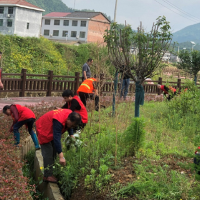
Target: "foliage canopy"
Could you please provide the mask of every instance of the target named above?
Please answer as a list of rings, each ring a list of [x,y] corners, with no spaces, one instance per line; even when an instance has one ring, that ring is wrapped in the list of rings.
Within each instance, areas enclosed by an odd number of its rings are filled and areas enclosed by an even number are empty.
[[[120,29],[118,24],[114,22],[111,26],[111,29],[106,31],[107,33],[104,37],[105,41],[107,44],[108,49],[111,61],[117,70],[123,70],[130,75],[131,78],[136,81],[139,79],[142,83],[145,79],[145,78],[152,77],[154,72],[159,65],[162,58],[164,54],[168,49],[171,43],[172,35],[170,31],[170,27],[169,22],[167,22],[165,17],[158,17],[156,22],[157,23],[153,24],[151,32],[149,33],[144,32],[141,23],[138,29],[138,32],[133,31],[129,25],[124,27],[123,29]],[[121,69],[122,65],[126,65],[124,69]]]

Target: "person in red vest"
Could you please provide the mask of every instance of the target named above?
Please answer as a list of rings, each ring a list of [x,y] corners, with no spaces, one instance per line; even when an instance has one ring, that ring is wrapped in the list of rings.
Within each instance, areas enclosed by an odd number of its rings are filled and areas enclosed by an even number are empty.
[[[59,109],[57,110],[49,111],[38,119],[36,122],[36,130],[38,137],[39,142],[41,146],[42,153],[44,165],[44,174],[43,181],[56,183],[57,179],[53,176],[53,167],[54,161],[56,157],[56,152],[59,156],[59,160],[61,165],[65,165],[66,163],[63,152],[62,153],[61,138],[62,134],[67,130],[71,128],[75,128],[77,126],[81,123],[81,117],[79,113],[73,112],[71,110],[67,109]]]
[[[65,90],[62,94],[62,98],[63,97],[65,102],[67,102],[60,108],[65,109],[69,109],[80,114],[82,119],[81,118],[82,123],[80,124],[80,128],[84,128],[84,127],[88,121],[88,116],[87,111],[85,107],[85,106],[77,95],[74,96],[73,92],[72,91],[68,89],[69,90]]]
[[[176,89],[170,86],[168,88],[167,86],[158,84],[157,86],[159,90],[160,88],[163,92],[165,97],[167,95],[168,95],[167,99],[169,100],[173,98],[174,95],[176,95]],[[170,92],[168,91],[171,91],[172,95],[168,93]]]
[[[23,126],[24,125],[26,125],[33,141],[35,145],[36,150],[40,149],[40,148],[37,137],[34,131],[33,130],[33,125],[35,121],[35,115],[32,110],[24,106],[22,106],[18,104],[11,104],[13,105],[8,105],[4,106],[3,111],[3,113],[7,115],[8,116],[12,116],[13,120],[13,123],[10,129],[10,132],[14,132],[15,141],[16,141],[15,145],[18,145],[20,142],[20,137],[19,128]]]
[[[97,79],[93,78],[89,78],[89,79],[84,80],[80,86],[77,91],[77,93],[80,97],[81,100],[85,106],[86,108],[86,102],[88,98],[91,98],[91,100],[94,96],[95,102],[95,110],[98,111],[99,107],[99,98],[97,88]]]

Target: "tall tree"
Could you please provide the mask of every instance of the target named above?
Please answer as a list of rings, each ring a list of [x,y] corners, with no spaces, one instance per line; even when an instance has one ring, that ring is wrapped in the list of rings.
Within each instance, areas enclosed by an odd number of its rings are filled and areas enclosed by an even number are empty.
[[[178,68],[183,70],[193,75],[194,77],[194,81],[196,85],[197,81],[197,75],[200,70],[200,51],[195,50],[190,52],[188,51],[180,51],[179,56],[180,60],[181,60],[178,64],[177,66]]]
[[[158,17],[156,23],[153,25],[150,33],[145,33],[141,23],[137,33],[133,31],[130,26],[126,26],[120,30],[118,24],[114,23],[111,25],[111,29],[106,31],[107,32],[104,37],[105,42],[107,43],[108,51],[111,60],[117,71],[122,71],[127,74],[135,81],[136,85],[135,110],[135,117],[139,117],[139,105],[143,105],[144,101],[144,92],[142,84],[146,78],[149,78],[153,76],[155,71],[159,66],[163,56],[168,49],[171,43],[172,37],[170,30],[170,26],[165,17]],[[134,49],[134,52],[131,52],[131,49]],[[124,65],[126,67],[121,67]]]

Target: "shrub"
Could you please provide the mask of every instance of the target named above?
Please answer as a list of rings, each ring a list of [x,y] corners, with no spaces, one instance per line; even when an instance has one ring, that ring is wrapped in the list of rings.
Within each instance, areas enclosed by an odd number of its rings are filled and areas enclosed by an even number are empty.
[[[199,113],[200,109],[200,92],[196,86],[195,87],[194,82],[188,81],[185,86],[185,87],[189,89],[186,91],[182,91],[185,89],[182,89],[181,94],[174,97],[173,100],[169,101],[167,105],[168,105],[169,111],[170,113],[174,112],[179,114],[181,116],[179,117],[184,116],[189,113],[196,114],[194,113]]]
[[[101,191],[106,184],[108,184],[111,178],[111,175],[106,174],[108,173],[108,166],[104,165],[101,165],[99,168],[99,172],[101,173],[97,174],[96,171],[97,170],[91,169],[91,175],[87,175],[85,179],[85,187],[89,189],[94,190],[94,189],[100,191]]]
[[[6,116],[1,113],[0,116],[1,120],[0,121],[0,125],[1,129],[0,134],[0,153],[1,151],[0,158],[0,200],[14,199],[18,200],[19,199],[31,199],[30,193],[35,194],[37,196],[34,183],[28,184],[32,179],[30,177],[28,178],[23,175],[22,168],[24,166],[24,162],[21,161],[21,148],[13,145],[14,141],[13,133],[9,133],[9,129],[12,123],[12,118]],[[38,118],[46,112],[53,109],[53,106],[61,106],[56,102],[52,102],[52,107],[48,107],[50,103],[44,103],[37,107],[31,107],[35,114],[37,118]],[[26,132],[24,128],[20,128],[20,139],[21,141],[28,136],[27,130]],[[30,155],[29,160],[33,165],[33,156]]]
[[[27,69],[27,73],[43,74],[47,74],[48,70],[53,70],[55,75],[74,75],[74,72],[82,72],[82,65],[86,62],[89,57],[94,58],[95,64],[101,63],[101,70],[104,74],[108,66],[109,70],[112,66],[109,61],[107,53],[107,49],[104,47],[100,47],[95,44],[82,44],[78,46],[61,44],[50,41],[44,38],[23,37],[7,35],[0,35],[0,49],[3,53],[2,60],[2,66],[5,74],[10,72],[15,73],[20,73],[22,68]],[[94,74],[97,67],[92,67],[91,69]]]
[[[133,117],[132,122],[128,128],[126,130],[124,134],[125,136],[125,143],[130,154],[135,155],[138,150],[142,147],[145,137],[145,132],[144,127],[145,127],[144,123],[144,119],[140,118],[134,118]]]

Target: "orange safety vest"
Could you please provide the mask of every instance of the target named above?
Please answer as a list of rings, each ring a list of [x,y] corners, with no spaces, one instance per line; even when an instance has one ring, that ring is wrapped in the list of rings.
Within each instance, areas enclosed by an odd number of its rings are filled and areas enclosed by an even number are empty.
[[[77,91],[77,94],[79,94],[79,92],[89,93],[93,93],[94,89],[93,82],[98,80],[94,79],[96,78],[88,78],[90,79],[86,79],[80,86]]]

